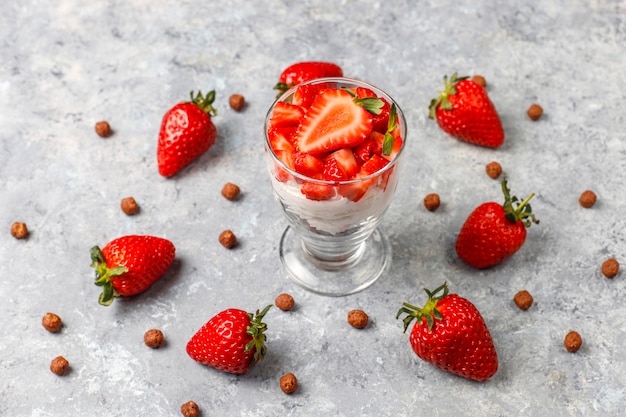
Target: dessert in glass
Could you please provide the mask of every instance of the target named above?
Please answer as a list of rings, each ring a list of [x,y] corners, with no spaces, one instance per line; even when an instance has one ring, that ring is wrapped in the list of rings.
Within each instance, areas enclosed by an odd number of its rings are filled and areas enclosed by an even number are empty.
[[[294,86],[278,98],[268,111],[265,122],[265,153],[273,191],[289,224],[281,238],[279,251],[282,264],[288,276],[297,284],[318,294],[337,296],[352,294],[368,287],[380,277],[391,260],[391,248],[383,232],[377,227],[390,204],[397,186],[406,138],[406,122],[402,112],[391,97],[379,89],[362,81],[346,78],[322,78]]]

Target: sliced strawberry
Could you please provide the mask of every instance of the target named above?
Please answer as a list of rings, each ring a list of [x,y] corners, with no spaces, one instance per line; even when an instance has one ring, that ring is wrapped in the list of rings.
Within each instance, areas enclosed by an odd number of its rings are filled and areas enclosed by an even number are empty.
[[[301,191],[307,199],[312,200],[320,201],[327,200],[333,198],[336,194],[335,188],[331,185],[311,182],[304,182],[301,187]]]
[[[338,187],[339,194],[355,202],[359,201],[365,194],[371,185],[375,184],[378,178],[371,178],[369,179],[347,184],[343,184]],[[367,177],[377,172],[388,164],[388,161],[377,155],[373,155],[361,168],[357,174],[356,179]]]
[[[373,174],[377,172],[383,168],[387,165],[389,161],[375,154],[362,166],[357,176],[368,176]]]
[[[368,138],[360,144],[352,148],[353,154],[358,165],[361,166],[370,159],[373,154],[372,148],[373,142],[372,140]]]
[[[310,107],[318,93],[322,90],[328,88],[327,84],[323,83],[317,84],[303,84],[298,86],[295,91],[292,98],[292,104],[300,106],[305,109],[307,109]]]
[[[389,162],[388,160],[380,156],[375,154],[361,168],[358,175],[365,176],[374,174],[384,168]],[[384,173],[379,176],[380,180],[379,179],[378,185],[384,190],[386,189],[388,181],[395,166],[388,170]],[[373,179],[374,182],[378,180]]]
[[[399,152],[402,147],[403,143],[403,140],[400,134],[400,128],[396,129],[391,133],[394,139],[392,149],[389,155],[382,154],[381,156],[389,161],[393,160]]]
[[[369,187],[373,182],[371,178],[370,180],[352,183],[344,184],[339,185],[337,190],[340,195],[351,200],[351,201],[356,202],[360,200],[364,196],[367,191]]]
[[[350,179],[346,173],[338,163],[336,159],[329,157],[324,162],[323,179],[329,181],[344,181]]]
[[[326,159],[327,161],[331,159],[336,161],[339,167],[346,175],[347,179],[351,179],[356,175],[359,170],[359,166],[351,149],[347,148],[342,148],[330,154]]]
[[[297,152],[294,156],[294,163],[295,171],[310,178],[321,179],[323,178],[324,166],[324,162],[313,155],[301,152]]]
[[[297,148],[301,151],[315,155],[332,151],[342,148],[356,146],[366,139],[372,129],[372,115],[363,107],[355,102],[351,94],[346,91],[338,89],[324,89],[318,93],[303,119],[301,124],[296,133],[295,139]]]
[[[275,153],[278,159],[286,166],[291,170],[295,170],[294,161],[294,155],[292,151],[281,150],[277,150]],[[286,182],[290,180],[292,176],[289,172],[277,165],[276,166],[276,178],[282,182]]]
[[[290,103],[282,102],[277,102],[274,107],[272,115],[269,121],[270,128],[281,128],[293,126],[297,126],[304,115],[304,110],[299,106]]]
[[[377,96],[372,90],[364,87],[357,87],[355,92],[359,98],[366,98],[371,97],[378,98],[383,101],[383,105],[380,110],[380,113],[372,115],[373,121],[373,130],[378,132],[385,133],[387,130],[391,106],[389,102],[385,99]]]
[[[377,131],[374,131],[370,134],[369,139],[370,139],[372,143],[371,147],[372,153],[372,155],[377,155],[381,156],[383,152],[383,147],[385,135],[384,134]]]
[[[393,138],[393,145],[391,151],[388,156],[383,153],[383,147],[385,139],[385,135],[382,133],[374,131],[370,134],[370,139],[373,142],[372,147],[373,153],[389,161],[393,160],[400,150],[402,146],[403,141],[400,135],[400,129],[396,128],[391,134]]]
[[[270,128],[268,131],[268,136],[270,145],[274,151],[283,150],[287,151],[294,152],[293,142],[291,136],[296,131],[292,128]]]

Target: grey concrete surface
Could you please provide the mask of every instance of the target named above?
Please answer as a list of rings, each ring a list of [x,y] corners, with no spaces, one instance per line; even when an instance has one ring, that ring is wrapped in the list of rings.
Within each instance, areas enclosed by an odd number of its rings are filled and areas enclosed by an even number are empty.
[[[614,416],[626,415],[626,318],[624,273],[610,281],[599,274],[600,263],[612,256],[626,264],[626,120],[623,104],[626,98],[626,2],[605,0],[503,1],[278,1],[270,3],[243,1],[11,1],[4,2],[0,22],[0,416],[176,416],[182,403],[194,399],[205,416]],[[263,158],[262,124],[276,91],[271,90],[284,66],[302,60],[330,60],[342,66],[346,75],[380,86],[400,103],[408,122],[407,158],[396,196],[382,224],[394,250],[393,262],[384,277],[364,292],[341,298],[320,297],[296,287],[280,269],[277,245],[286,222],[272,196]],[[395,314],[403,301],[424,302],[422,287],[434,288],[443,282],[478,306],[491,330],[500,360],[500,371],[486,383],[475,383],[440,371],[416,358]],[[521,197],[537,192],[531,204],[541,223],[530,228],[525,246],[510,260],[485,271],[473,270],[456,257],[453,243],[464,218],[482,201],[501,200],[499,183],[486,176],[483,166],[494,159],[501,163],[514,193]],[[228,307],[256,310],[270,304],[281,291],[293,294],[297,308],[285,314],[274,307],[267,316],[268,358],[242,377],[226,374],[195,363],[185,353],[186,342],[211,316]],[[100,307],[88,249],[132,232],[168,237],[177,246],[177,259],[169,272],[144,294]],[[491,150],[462,143],[444,134],[426,114],[445,73],[485,75],[491,99],[500,113],[507,136],[502,148]],[[162,116],[167,109],[197,89],[217,91],[217,143],[195,163],[170,180],[158,176],[155,145]],[[370,314],[370,326],[359,332],[346,324],[347,312],[357,307]],[[50,334],[39,324],[47,310],[59,314],[66,324],[59,334]],[[143,345],[143,333],[152,327],[163,330],[167,344],[155,351]],[[300,391],[287,397],[278,387],[278,378],[292,371],[300,381]],[[513,305],[512,296],[522,288],[531,291],[536,303],[525,313]],[[583,335],[583,347],[575,354],[564,351],[562,338],[572,329]],[[59,354],[69,359],[71,371],[61,378],[48,371],[50,361]],[[120,199],[133,195],[142,210],[131,218],[120,212]],[[226,228],[239,237],[240,246],[226,251],[216,238]],[[13,221],[25,221],[31,232],[27,240],[16,240],[8,232]],[[596,191],[599,202],[591,209],[580,208],[577,197],[587,188]],[[238,183],[243,195],[232,203],[219,194],[225,182]],[[441,195],[442,205],[435,213],[424,209],[421,199],[433,191]],[[243,93],[249,105],[240,114],[228,108],[228,96]],[[108,119],[115,134],[106,140],[94,134],[95,122]],[[536,123],[529,120],[525,110],[536,101],[546,112]]]

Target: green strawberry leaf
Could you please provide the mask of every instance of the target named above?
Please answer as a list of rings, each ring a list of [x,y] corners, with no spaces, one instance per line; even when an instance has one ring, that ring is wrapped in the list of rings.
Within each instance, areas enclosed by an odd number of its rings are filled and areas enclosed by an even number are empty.
[[[408,314],[403,320],[405,333],[410,324],[414,319],[418,319],[418,324],[425,320],[429,331],[431,331],[435,323],[435,320],[442,320],[443,317],[437,308],[437,303],[448,295],[449,290],[446,281],[441,286],[432,291],[432,292],[425,288],[424,289],[428,296],[428,299],[425,305],[421,308],[405,302],[396,315],[396,320],[403,314]]]
[[[278,92],[276,98],[278,98],[287,91],[291,88],[295,86],[295,84],[294,83],[288,84],[283,82],[279,82],[272,88],[279,91]]]
[[[101,250],[98,246],[92,247],[90,252],[92,261],[91,265],[95,270],[95,285],[103,288],[98,300],[99,304],[108,307],[119,294],[112,285],[111,277],[116,277],[128,272],[128,268],[124,266],[117,266],[112,268],[108,268]]]
[[[397,110],[394,102],[391,107],[388,122],[387,131],[384,136],[383,146],[382,153],[387,156],[390,155],[393,149],[394,139],[392,133],[397,127]]]
[[[215,90],[213,90],[205,95],[203,95],[200,90],[194,97],[194,93],[192,90],[190,93],[191,102],[200,108],[204,112],[211,116],[216,116],[219,112],[213,107],[213,103],[216,95]]]
[[[354,100],[357,105],[361,105],[363,107],[370,113],[375,115],[379,115],[382,111],[382,107],[384,106],[384,102],[381,99],[372,97],[367,97],[365,98],[358,98]]]
[[[250,366],[254,365],[258,362],[263,360],[267,352],[267,348],[265,344],[266,336],[264,333],[267,329],[267,324],[262,321],[264,317],[272,306],[273,305],[267,305],[260,313],[258,309],[255,314],[248,313],[248,318],[250,322],[246,329],[246,333],[253,338],[246,344],[244,352],[248,354],[254,349],[253,359],[252,360]]]
[[[350,94],[353,98],[354,103],[363,107],[367,111],[372,114],[377,115],[381,113],[384,106],[384,102],[380,99],[376,97],[368,97],[362,98],[358,97],[356,93],[350,89],[346,87],[342,87],[342,89]]]
[[[505,200],[502,206],[505,212],[506,219],[515,224],[517,221],[521,221],[524,226],[528,228],[532,225],[532,223],[538,224],[539,221],[532,212],[532,209],[529,203],[530,199],[532,199],[535,193],[531,193],[526,199],[520,202],[516,196],[512,196],[511,197],[506,178],[503,178],[501,182],[502,191],[504,195]]]
[[[449,100],[449,97],[457,93],[456,86],[458,82],[463,80],[469,78],[468,76],[459,77],[456,71],[448,80],[448,75],[444,76],[444,91],[438,90],[438,97],[431,100],[429,107],[429,118],[436,119],[436,112],[439,107],[445,110],[452,110],[452,105]]]

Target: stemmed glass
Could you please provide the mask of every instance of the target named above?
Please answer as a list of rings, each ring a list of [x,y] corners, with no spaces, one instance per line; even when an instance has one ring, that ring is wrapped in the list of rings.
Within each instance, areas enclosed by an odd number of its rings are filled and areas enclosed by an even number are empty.
[[[391,248],[383,232],[377,227],[390,204],[398,183],[400,168],[406,143],[406,121],[400,108],[391,97],[381,90],[362,81],[346,78],[324,78],[302,84],[324,84],[324,87],[353,89],[363,86],[395,106],[402,145],[393,158],[385,167],[371,175],[347,181],[328,181],[308,177],[297,172],[285,164],[272,148],[268,134],[269,122],[277,102],[291,102],[297,86],[282,94],[269,109],[265,122],[265,150],[267,165],[273,191],[289,224],[281,237],[279,251],[282,264],[287,275],[298,285],[315,293],[332,296],[342,296],[360,291],[371,285],[380,277],[392,259]],[[308,199],[302,191],[304,183],[309,187],[323,187],[334,196],[320,201]],[[359,199],[345,197],[354,189],[367,190]]]

